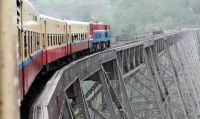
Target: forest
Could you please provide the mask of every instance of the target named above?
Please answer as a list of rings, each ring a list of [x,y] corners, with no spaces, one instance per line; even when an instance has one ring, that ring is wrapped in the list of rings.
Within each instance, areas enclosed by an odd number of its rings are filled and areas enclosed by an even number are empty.
[[[55,17],[62,19],[67,19],[85,21],[92,21],[103,22],[111,25],[112,29],[112,35],[122,35],[122,31],[127,35],[132,35],[138,33],[143,33],[148,32],[154,29],[162,29],[167,30],[172,29],[200,27],[200,0],[29,0],[40,13]]]

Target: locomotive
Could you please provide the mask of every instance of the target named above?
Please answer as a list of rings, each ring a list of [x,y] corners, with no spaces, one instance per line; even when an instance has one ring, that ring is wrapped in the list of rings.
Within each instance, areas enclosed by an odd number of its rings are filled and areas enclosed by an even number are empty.
[[[42,70],[49,71],[55,68],[62,62],[69,59],[74,58],[81,53],[85,54],[92,53],[103,50],[110,47],[110,41],[111,37],[110,30],[111,32],[110,25],[101,23],[91,22],[87,22],[68,20],[63,20],[48,16],[39,14],[32,4],[27,0],[17,0],[17,18],[18,40],[18,69],[20,89],[20,93],[21,101],[27,93],[30,87],[34,81],[36,77]]]

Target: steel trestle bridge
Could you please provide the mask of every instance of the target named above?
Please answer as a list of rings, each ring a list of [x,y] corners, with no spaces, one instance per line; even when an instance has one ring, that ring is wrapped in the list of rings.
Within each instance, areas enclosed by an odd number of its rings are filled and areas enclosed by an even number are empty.
[[[179,31],[171,33],[142,38],[135,40],[127,39],[126,42],[122,42],[112,46],[110,49],[100,52],[94,54],[73,62],[56,72],[54,75],[46,85],[42,93],[34,104],[31,109],[30,116],[31,119],[200,119],[200,59],[199,54],[200,32],[199,28],[191,30]]]

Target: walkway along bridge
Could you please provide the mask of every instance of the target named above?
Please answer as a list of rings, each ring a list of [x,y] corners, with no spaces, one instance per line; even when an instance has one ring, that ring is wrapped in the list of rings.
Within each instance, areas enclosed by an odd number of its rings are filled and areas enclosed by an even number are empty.
[[[189,30],[160,35],[153,37],[142,38],[136,41],[129,41],[116,45],[105,51],[94,54],[83,58],[68,65],[55,73],[54,75],[46,85],[43,92],[33,106],[32,106],[30,118],[33,119],[196,119],[200,118],[200,79],[200,65],[199,50],[200,32],[199,28],[194,30]]]

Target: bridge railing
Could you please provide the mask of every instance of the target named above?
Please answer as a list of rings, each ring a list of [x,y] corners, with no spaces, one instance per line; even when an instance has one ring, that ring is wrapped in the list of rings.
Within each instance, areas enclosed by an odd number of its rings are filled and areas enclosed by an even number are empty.
[[[36,103],[31,110],[31,113],[30,118],[34,119],[38,119],[38,117],[46,118],[47,117],[50,119],[54,119],[58,117],[61,112],[62,107],[63,103],[65,103],[66,100],[65,95],[65,90],[75,82],[78,78],[82,80],[86,79],[89,76],[100,70],[100,66],[102,62],[105,62],[116,58],[116,51],[114,50],[107,50],[102,52],[91,55],[77,61],[73,62],[62,69],[56,72],[49,82],[47,83],[43,93],[42,94]],[[58,112],[57,115],[55,115],[55,112]],[[41,113],[41,112],[45,112],[46,113]]]

